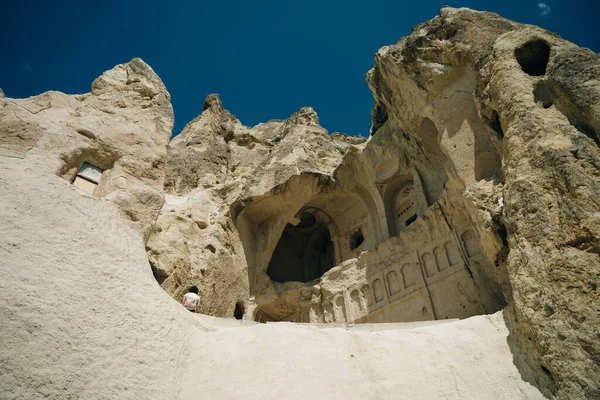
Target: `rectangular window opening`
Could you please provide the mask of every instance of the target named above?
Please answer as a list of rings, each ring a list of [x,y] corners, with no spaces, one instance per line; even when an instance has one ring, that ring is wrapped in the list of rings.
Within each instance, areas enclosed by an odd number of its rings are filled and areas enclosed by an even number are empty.
[[[86,162],[85,161],[80,168],[73,182],[74,186],[79,188],[91,195],[93,195],[100,181],[103,171],[102,169]]]
[[[418,215],[414,214],[406,220],[406,226],[408,226],[415,221],[416,221],[417,217],[417,216]]]

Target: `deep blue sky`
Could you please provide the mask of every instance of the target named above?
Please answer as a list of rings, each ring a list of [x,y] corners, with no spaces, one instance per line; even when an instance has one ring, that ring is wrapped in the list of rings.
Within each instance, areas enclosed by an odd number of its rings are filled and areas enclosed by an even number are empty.
[[[283,119],[304,106],[312,106],[319,115],[321,124],[330,131],[368,135],[373,98],[363,77],[373,63],[373,55],[381,46],[396,43],[401,36],[409,34],[413,25],[433,18],[444,4],[496,12],[511,19],[544,27],[579,45],[600,52],[599,0],[422,1],[347,1],[308,0],[293,2],[284,0],[262,1],[166,1],[8,0],[1,5],[0,86],[9,97],[28,97],[51,89],[70,93],[90,92],[91,82],[105,70],[136,57],[142,57],[158,73],[170,91],[175,112],[175,134],[200,112],[204,97],[210,93],[220,93],[224,106],[249,126],[272,119]]]

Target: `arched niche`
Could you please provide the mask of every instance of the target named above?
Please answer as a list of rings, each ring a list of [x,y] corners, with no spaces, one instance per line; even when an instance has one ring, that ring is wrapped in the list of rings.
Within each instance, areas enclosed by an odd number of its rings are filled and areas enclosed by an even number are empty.
[[[314,207],[305,207],[297,215],[294,221],[286,225],[271,257],[266,271],[271,280],[278,282],[288,282],[292,281],[305,282],[310,282],[320,277],[335,265],[337,259],[335,245],[332,238],[338,236],[333,220],[321,210]]]
[[[448,180],[448,176],[444,166],[447,164],[448,158],[441,148],[440,144],[441,136],[435,124],[428,118],[423,118],[420,125],[418,133],[418,137],[422,140],[427,157],[420,160],[415,163],[415,169],[419,176],[424,194],[429,205],[435,203],[443,191],[445,184]]]
[[[380,236],[377,231],[379,226],[377,222],[377,205],[372,200],[368,191],[356,189],[341,193],[330,193],[317,196],[307,203],[304,210],[308,211],[314,210],[330,228],[331,237],[334,244],[336,265],[348,259],[356,257],[358,253],[370,249],[378,243]]]
[[[380,197],[375,186],[373,184],[369,189],[363,186],[357,186],[354,190],[362,200],[367,210],[372,227],[374,242],[379,243],[388,236],[387,228],[385,218],[385,211]]]
[[[427,202],[425,198],[419,174],[413,170],[404,174],[398,174],[383,184],[383,197],[386,214],[388,228],[390,236],[394,236],[409,225],[416,220],[417,216],[423,213],[427,208]]]

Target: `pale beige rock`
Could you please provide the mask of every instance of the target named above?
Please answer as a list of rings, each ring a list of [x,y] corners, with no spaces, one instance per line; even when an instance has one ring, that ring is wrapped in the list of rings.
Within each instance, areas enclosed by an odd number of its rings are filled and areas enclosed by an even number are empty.
[[[4,391],[14,397],[69,397],[64,381],[83,378],[82,394],[102,398],[123,397],[123,393],[160,398],[202,394],[208,398],[244,398],[289,392],[290,381],[302,388],[307,379],[338,383],[309,393],[316,398],[359,397],[390,398],[409,388],[411,398],[540,398],[540,392],[554,398],[600,398],[597,283],[599,275],[600,121],[599,56],[543,30],[472,10],[443,8],[438,17],[416,27],[411,35],[378,51],[367,79],[375,98],[371,136],[367,141],[323,130],[313,109],[307,106],[288,118],[247,127],[224,108],[217,94],[207,96],[201,114],[187,125],[179,136],[168,142],[174,120],[167,90],[151,69],[138,58],[106,72],[92,84],[92,94],[71,97],[54,91],[28,99],[0,99],[0,180],[10,194],[2,211],[9,228],[0,249],[14,267],[4,271],[5,332],[20,332],[1,355],[6,366]],[[226,320],[193,318],[147,281],[151,269],[162,288],[178,301],[191,284],[199,286],[203,313],[227,318],[243,308],[244,320],[237,323],[284,321],[334,324],[442,320],[492,314],[449,324],[428,326],[409,334],[395,333],[355,333],[324,327],[270,324],[225,330]],[[17,361],[17,351],[39,354],[44,348],[52,361],[67,355],[64,372],[54,385],[48,372],[33,376],[38,360]],[[106,170],[92,197],[69,184],[84,161]],[[119,366],[111,376],[100,349],[109,348],[129,361],[121,367],[151,380],[152,386],[133,385]],[[78,301],[63,291],[101,280],[97,321],[84,318],[96,306],[89,297]],[[24,287],[51,293],[39,316],[15,294]],[[145,310],[153,317],[139,322],[144,335],[124,334]],[[79,318],[84,319],[85,342],[72,340]],[[140,345],[139,358],[151,360],[137,368],[138,352],[124,348],[127,342]],[[29,315],[42,319],[42,334],[30,328]],[[112,385],[86,384],[83,375],[110,381]],[[144,273],[139,253],[145,241],[148,265]],[[83,368],[79,356],[88,353],[94,362]],[[408,372],[401,362],[388,363],[398,357],[410,358]],[[47,351],[52,337],[59,337],[59,346]],[[117,215],[137,229],[137,234],[122,225]],[[40,270],[42,252],[51,264]],[[63,297],[74,300],[50,310]],[[178,346],[173,354],[165,350],[172,341]],[[14,196],[29,199],[13,206]],[[35,339],[29,343],[23,332],[31,332]],[[146,304],[135,289],[149,296]],[[321,370],[311,363],[320,359]]]
[[[232,209],[255,194],[263,195],[302,172],[317,173],[324,169],[331,171],[340,161],[342,154],[323,128],[318,125],[318,117],[311,108],[304,108],[285,121],[273,121],[250,128],[244,126],[224,108],[217,95],[209,95],[205,100],[202,113],[185,127],[180,135],[172,140],[169,146],[165,188],[170,194],[148,240],[147,249],[153,270],[163,288],[179,299],[191,285],[199,286],[202,299],[201,311],[218,316],[232,316],[237,302],[251,308],[253,292],[249,289],[254,277],[248,267],[248,257],[232,216]],[[337,135],[338,141],[343,141],[344,135]],[[263,277],[257,284],[265,284]],[[365,140],[354,140],[359,144]]]
[[[245,261],[228,262],[226,270],[245,271],[249,286],[221,298],[231,309],[236,301],[244,302],[250,317],[264,321],[280,320],[312,322],[382,322],[463,317],[496,311],[509,302],[509,319],[521,313],[519,295],[513,289],[526,283],[512,273],[515,253],[510,243],[515,237],[505,214],[510,208],[507,159],[506,116],[494,100],[502,91],[508,99],[536,97],[528,104],[561,108],[569,121],[596,141],[596,82],[593,78],[594,57],[552,36],[552,49],[564,48],[578,62],[569,66],[579,72],[578,81],[591,82],[574,93],[562,66],[552,80],[542,79],[534,89],[523,80],[525,75],[513,52],[529,38],[550,38],[545,31],[508,21],[496,15],[446,7],[436,19],[416,27],[412,35],[376,53],[374,69],[366,76],[377,102],[373,112],[373,137],[367,144],[333,134],[318,144],[322,154],[304,138],[322,138],[313,110],[304,109],[286,121],[273,121],[249,129],[228,113],[215,95],[208,97],[203,112],[169,148],[173,193],[219,192],[218,196],[192,207],[202,209],[225,200],[226,208],[220,213],[226,226],[233,219],[238,234],[227,237],[229,247],[243,245]],[[594,395],[599,387],[592,377],[598,368],[573,347],[566,363],[543,361],[537,344],[526,344],[530,328],[512,320],[513,350],[526,356],[518,358],[521,372],[548,394],[561,397]],[[334,268],[312,281],[306,263],[295,276],[270,271],[271,264],[301,265],[303,257],[316,257],[309,252],[296,259],[291,248],[277,251],[281,238],[296,234],[293,225],[301,223],[304,211],[326,226],[332,240]],[[198,282],[205,288],[223,286],[213,279],[184,280],[173,275],[183,286],[162,285],[178,297],[187,285]],[[207,241],[191,233],[183,242],[189,248],[205,248]],[[494,82],[496,68],[523,90],[509,91],[510,84]],[[206,270],[210,264],[198,257],[199,262],[188,262],[182,271]],[[534,152],[515,164],[527,166],[536,157]],[[353,249],[351,237],[358,232],[363,242]],[[597,161],[591,161],[588,176],[597,176]],[[177,261],[166,261],[162,270],[173,271]],[[593,217],[586,217],[588,229],[597,233]],[[597,261],[581,255],[593,272]],[[184,168],[205,159],[210,163],[190,169]],[[587,337],[581,346],[592,349],[594,341]],[[409,203],[400,197],[402,191],[409,190]],[[537,162],[552,172],[552,162]],[[155,235],[157,247],[167,235]],[[564,141],[562,145],[573,152],[572,142]],[[500,58],[500,45],[509,50]],[[537,122],[528,122],[524,134]],[[539,323],[539,336],[547,329]],[[526,39],[511,39],[511,33]],[[331,143],[340,155],[330,151]],[[597,320],[588,312],[586,319]],[[594,329],[585,328],[588,336]]]
[[[145,235],[164,202],[162,194],[166,148],[173,126],[173,114],[169,93],[153,70],[140,59],[133,59],[106,72],[92,84],[93,92],[88,94],[71,96],[56,92],[49,92],[26,99],[1,98],[3,108],[0,114],[0,154],[9,157],[25,158],[34,163],[39,173],[53,173],[69,181],[73,181],[79,168],[86,162],[105,170],[93,197],[109,199],[117,204],[132,225]]]
[[[600,398],[598,334],[600,304],[596,287],[600,271],[598,209],[600,195],[598,137],[600,94],[596,83],[600,64],[598,55],[567,42],[544,30],[507,21],[493,14],[461,9],[444,8],[436,19],[416,27],[412,35],[378,52],[374,69],[367,76],[376,99],[374,135],[388,134],[385,127],[393,125],[412,134],[421,131],[424,123],[437,127],[438,142],[446,158],[446,164],[467,188],[467,196],[479,210],[474,216],[480,229],[480,246],[489,254],[496,252],[497,277],[509,306],[507,313],[515,358],[520,362],[525,360],[531,369],[521,368],[522,373],[541,387],[546,394],[562,398]],[[421,136],[426,147],[429,140]],[[475,182],[483,178],[489,182]]]
[[[191,314],[166,294],[155,282],[148,267],[140,234],[129,227],[111,203],[79,195],[67,182],[53,174],[33,174],[27,161],[0,157],[0,219],[3,223],[3,233],[0,237],[0,271],[3,277],[0,281],[0,338],[0,399],[187,399],[196,397],[238,399],[256,398],[295,399],[300,392],[311,398],[341,399],[360,392],[365,397],[425,399],[442,396],[452,399],[482,396],[501,399],[540,399],[541,394],[519,377],[506,341],[507,333],[501,314],[433,325],[397,324],[365,325],[361,328],[286,324],[254,324],[248,321],[223,320]]]
[[[506,341],[507,333],[501,314],[433,325],[397,324],[364,325],[360,328],[286,324],[257,324],[247,321],[223,320],[190,314],[156,284],[148,266],[140,233],[131,229],[117,208],[110,202],[81,195],[65,180],[48,171],[35,172],[36,159],[0,157],[0,218],[3,222],[3,233],[0,237],[0,268],[3,278],[0,282],[0,338],[0,399],[58,399],[82,397],[92,399],[187,399],[194,397],[241,399],[251,397],[294,399],[301,392],[310,397],[340,399],[359,393],[364,397],[425,399],[442,396],[453,399],[482,396],[504,399],[540,399],[542,394],[519,377]],[[199,227],[210,224],[210,216],[194,210],[189,218]],[[167,196],[165,212],[174,207],[185,208],[174,196]],[[317,358],[320,367],[311,366]],[[231,376],[238,377],[233,386]]]
[[[29,160],[0,157],[0,219],[3,233],[0,237],[0,320],[0,399],[54,399],[77,398],[100,399],[170,399],[180,388],[182,375],[189,364],[189,354],[194,336],[211,328],[206,327],[170,298],[156,283],[149,269],[141,235],[132,229],[116,208],[109,202],[83,196],[71,187],[70,183],[52,173],[38,172]]]

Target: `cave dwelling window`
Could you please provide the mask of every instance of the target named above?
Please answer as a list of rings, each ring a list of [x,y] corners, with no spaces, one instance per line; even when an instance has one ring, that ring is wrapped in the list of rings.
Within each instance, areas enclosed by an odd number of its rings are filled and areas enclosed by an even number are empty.
[[[79,188],[93,196],[102,176],[103,170],[91,164],[84,162],[78,171],[73,183],[74,186]]]

